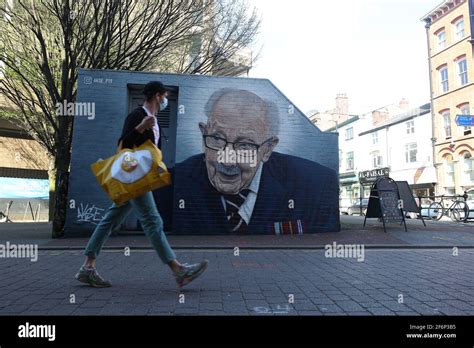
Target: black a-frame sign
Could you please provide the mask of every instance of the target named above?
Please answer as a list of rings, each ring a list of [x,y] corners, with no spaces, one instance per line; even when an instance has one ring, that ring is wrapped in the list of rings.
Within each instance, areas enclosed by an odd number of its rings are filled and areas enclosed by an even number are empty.
[[[381,218],[383,223],[384,230],[386,233],[386,223],[396,222],[404,225],[405,231],[407,230],[403,208],[403,203],[400,197],[398,186],[394,180],[388,177],[380,177],[372,184],[368,206],[364,221],[364,228],[366,223],[366,218]]]
[[[395,181],[398,187],[400,199],[403,201],[403,212],[414,212],[419,216],[423,223],[425,227],[427,226],[422,215],[421,210],[421,206],[417,205],[412,193],[409,185],[407,181]]]

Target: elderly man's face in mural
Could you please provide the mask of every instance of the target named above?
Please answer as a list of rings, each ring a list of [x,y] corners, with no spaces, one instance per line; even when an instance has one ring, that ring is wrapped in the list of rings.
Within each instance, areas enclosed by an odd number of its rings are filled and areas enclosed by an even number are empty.
[[[271,131],[268,117],[265,102],[256,95],[247,91],[233,91],[222,95],[215,103],[208,120],[207,124],[203,123],[198,124],[203,135],[203,145],[208,176],[211,183],[218,191],[224,194],[236,194],[249,186],[260,164],[268,160],[274,148],[278,144],[278,139]],[[243,158],[221,160],[220,152],[214,144],[225,144],[225,141],[229,142],[224,150],[234,150],[232,143],[237,143],[235,150],[241,149],[254,150],[256,157],[253,161],[248,161]]]

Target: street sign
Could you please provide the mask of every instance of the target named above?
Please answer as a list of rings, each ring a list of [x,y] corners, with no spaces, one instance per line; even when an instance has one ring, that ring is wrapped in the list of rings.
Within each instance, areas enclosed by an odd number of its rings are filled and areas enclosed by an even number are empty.
[[[470,126],[474,126],[474,116],[472,115],[457,115],[455,119],[457,125],[459,126],[463,126],[467,127]]]
[[[371,170],[367,171],[363,171],[359,173],[359,181],[361,184],[365,184],[374,182],[380,177],[388,177],[389,175],[389,168],[381,168],[379,169]]]

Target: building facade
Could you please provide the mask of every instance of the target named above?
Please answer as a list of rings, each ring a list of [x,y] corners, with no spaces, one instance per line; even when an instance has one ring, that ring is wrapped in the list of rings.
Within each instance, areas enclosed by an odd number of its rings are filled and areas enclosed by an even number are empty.
[[[430,75],[433,127],[433,155],[438,179],[437,194],[462,194],[466,190],[474,188],[474,168],[473,164],[474,148],[474,140],[473,127],[460,126],[456,124],[456,115],[474,115],[474,74],[472,28],[473,0],[452,0],[445,1],[422,18],[425,23],[427,35]]]
[[[345,211],[348,207],[359,199],[360,195],[359,173],[361,169],[360,164],[364,155],[361,147],[359,133],[367,129],[367,120],[358,116],[354,116],[338,125],[337,131],[339,135],[339,172],[340,194],[340,203],[341,211]],[[335,126],[329,131],[336,131]]]
[[[347,213],[350,206],[359,203],[361,198],[369,198],[371,183],[379,176],[389,176],[395,180],[408,182],[414,196],[430,197],[434,195],[437,181],[435,168],[433,164],[432,135],[432,121],[429,103],[410,110],[407,100],[403,99],[400,103],[395,103],[361,115],[352,117],[327,131],[337,131],[339,138],[339,166],[340,202],[341,212]]]
[[[387,169],[388,176],[397,181],[407,181],[414,196],[430,197],[434,195],[437,180],[433,162],[431,138],[432,138],[432,123],[429,103],[392,117],[372,128],[359,134],[359,148],[364,150],[364,156],[361,156],[360,167],[366,170]],[[364,191],[364,198],[369,195],[370,186],[365,186]]]

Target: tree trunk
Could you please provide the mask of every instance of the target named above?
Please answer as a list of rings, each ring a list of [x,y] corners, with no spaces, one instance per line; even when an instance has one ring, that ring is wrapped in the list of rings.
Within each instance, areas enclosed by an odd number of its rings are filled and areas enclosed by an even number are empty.
[[[55,161],[56,170],[55,201],[54,208],[53,229],[52,238],[59,238],[64,236],[64,231],[66,219],[68,193],[69,175],[70,153],[68,148],[62,145],[58,150]]]

